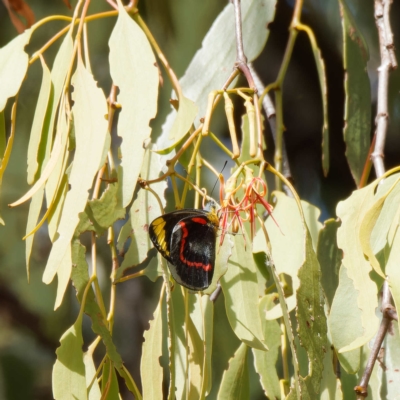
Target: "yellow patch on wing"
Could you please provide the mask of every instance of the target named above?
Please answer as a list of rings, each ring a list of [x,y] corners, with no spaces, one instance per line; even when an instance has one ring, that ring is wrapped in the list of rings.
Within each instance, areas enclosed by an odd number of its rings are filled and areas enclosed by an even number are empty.
[[[167,244],[165,240],[165,225],[166,223],[162,216],[160,217],[155,220],[154,220],[152,224],[156,235],[158,244],[162,250],[165,254],[165,255],[169,256],[169,252],[167,248]]]

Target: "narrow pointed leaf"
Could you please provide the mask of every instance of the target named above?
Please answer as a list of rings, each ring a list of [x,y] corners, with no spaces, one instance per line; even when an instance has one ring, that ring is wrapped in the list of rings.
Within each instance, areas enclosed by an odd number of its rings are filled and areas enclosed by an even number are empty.
[[[56,362],[53,368],[52,380],[53,384],[53,395],[56,400],[85,399],[87,399],[86,382],[85,373],[84,356],[82,348],[83,344],[82,331],[82,321],[80,316],[75,324],[63,334],[60,340],[60,347],[56,350],[57,358]]]
[[[122,159],[118,175],[121,192],[120,197],[121,206],[125,207],[131,202],[143,160],[145,150],[143,146],[143,141],[150,136],[151,130],[148,123],[156,115],[159,77],[155,58],[150,45],[144,33],[126,12],[120,0],[118,0],[119,10],[119,16],[110,38],[109,44],[110,48],[110,71],[113,81],[119,88],[118,102],[123,106],[118,119],[118,134],[122,139],[121,149]]]
[[[29,29],[16,37],[5,46],[0,49],[0,85],[1,89],[0,94],[0,112],[4,109],[7,101],[9,98],[15,96],[18,92],[25,76],[28,66],[28,55],[24,50],[25,47],[29,42],[33,30]]]
[[[256,269],[251,250],[248,244],[245,248],[243,235],[237,235],[233,238],[234,244],[231,257],[229,258],[227,271],[220,281],[224,295],[226,312],[231,326],[238,338],[249,346],[262,350],[267,350],[264,340],[258,308],[259,299],[258,296],[258,285]],[[249,243],[249,238],[246,236],[246,242]]]
[[[101,393],[97,378],[97,376],[95,380],[94,378],[96,374],[96,367],[93,360],[93,356],[92,352],[88,352],[84,353],[84,360],[86,375],[86,386],[88,389],[88,400],[101,400]],[[90,387],[89,389],[89,385],[91,385]]]
[[[346,155],[352,175],[357,185],[360,181],[363,169],[367,159],[370,144],[371,114],[371,102],[370,83],[367,71],[367,63],[369,58],[367,46],[353,18],[345,0],[339,2],[342,18],[343,34],[345,81],[345,115],[344,138],[346,145]]]
[[[224,373],[220,388],[218,395],[218,400],[245,400],[249,399],[250,393],[250,388],[248,370],[248,347],[245,343],[241,343],[233,358],[229,362],[228,370]]]
[[[71,186],[65,201],[58,230],[59,238],[53,245],[43,277],[44,283],[50,283],[67,251],[70,251],[70,243],[79,220],[79,215],[85,208],[88,197],[88,191],[92,185],[94,177],[100,166],[100,161],[103,151],[107,129],[107,122],[105,118],[107,111],[106,100],[102,90],[98,88],[92,76],[85,68],[82,63],[78,62],[77,71],[73,78],[74,90],[73,98],[75,103],[73,108],[76,139],[76,149],[69,182]]]

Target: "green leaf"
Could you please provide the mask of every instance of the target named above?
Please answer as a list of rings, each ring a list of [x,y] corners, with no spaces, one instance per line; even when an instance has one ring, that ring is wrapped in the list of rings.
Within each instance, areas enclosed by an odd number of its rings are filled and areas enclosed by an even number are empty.
[[[117,369],[122,369],[122,360],[116,349],[109,331],[107,327],[107,323],[104,318],[95,298],[94,293],[92,288],[90,288],[86,297],[85,307],[84,312],[92,319],[92,328],[93,332],[101,336],[104,344],[106,346],[107,354]],[[71,278],[77,292],[77,297],[80,303],[81,303],[84,291],[89,281],[88,268],[85,255],[85,248],[79,241],[75,239],[72,248],[72,262],[74,266],[72,271]]]
[[[304,229],[297,204],[295,199],[287,197],[283,192],[274,192],[272,195],[272,203],[274,207],[273,214],[277,224],[269,217],[265,224],[270,239],[271,245],[272,258],[278,275],[284,273],[290,276],[292,280],[293,293],[296,292],[300,284],[298,276],[298,271],[304,261],[305,254],[304,245]],[[316,248],[317,243],[318,233],[322,226],[318,221],[320,211],[314,206],[302,200],[301,203],[311,235],[313,239],[313,247]],[[257,233],[253,245],[253,253],[266,252],[266,247],[264,235],[261,228]],[[275,319],[282,316],[282,312],[280,304],[279,304],[267,313],[267,319]],[[296,297],[292,295],[286,299],[289,311],[293,310],[296,305]],[[290,252],[286,250],[290,248]]]
[[[187,134],[192,125],[197,114],[198,108],[191,100],[183,96],[183,97],[179,99],[179,106],[177,114],[175,120],[173,124],[168,138],[173,141],[178,142]]]
[[[80,60],[73,78],[74,91],[73,95],[74,105],[73,109],[75,125],[76,141],[76,148],[69,182],[71,187],[66,197],[58,229],[59,238],[53,244],[43,277],[44,283],[50,283],[65,257],[71,252],[70,243],[79,220],[79,215],[85,208],[91,186],[95,175],[98,170],[107,132],[107,122],[104,117],[107,113],[107,106],[105,97],[102,90],[98,88],[92,76],[85,68]]]
[[[282,332],[278,323],[276,320],[268,320],[265,318],[266,312],[274,306],[275,295],[268,294],[261,299],[259,305],[259,310],[265,341],[268,347],[269,351],[267,352],[255,349],[252,349],[254,357],[255,368],[260,377],[260,381],[266,396],[271,399],[279,399],[281,395],[280,388],[279,378],[277,374],[277,368],[276,364],[278,359],[279,351],[281,344],[281,340]]]
[[[305,258],[304,263],[298,272],[300,283],[299,289],[297,291],[297,300],[296,317],[298,326],[297,331],[300,341],[301,346],[305,348],[309,359],[308,374],[306,377],[300,376],[300,381],[302,385],[302,394],[306,397],[306,393],[310,399],[316,398],[321,384],[323,368],[323,360],[327,344],[327,326],[324,305],[322,288],[320,283],[321,273],[317,258],[312,245],[311,237],[307,231],[305,243]]]
[[[244,231],[244,235],[237,235],[233,237],[234,244],[231,257],[229,258],[227,271],[220,281],[224,295],[226,312],[231,326],[238,338],[244,343],[251,347],[263,350],[267,350],[264,340],[258,308],[259,299],[258,296],[258,285],[256,269],[249,243],[245,248],[244,237],[247,243],[251,242]]]
[[[5,124],[4,111],[1,111],[0,114],[0,159],[1,161],[4,156],[4,155],[6,148],[6,128]]]
[[[83,213],[79,213],[79,223],[76,229],[75,235],[78,235],[86,231],[90,231],[95,232],[97,236],[102,236],[116,220],[125,218],[125,209],[119,207],[117,199],[118,184],[110,184],[107,189],[102,195],[100,199],[95,199],[88,202]]]
[[[56,400],[69,399],[87,399],[86,381],[85,374],[84,356],[82,348],[83,344],[82,331],[82,317],[80,316],[73,326],[66,331],[62,336],[60,340],[60,347],[56,350],[57,358],[56,362],[53,368],[52,379],[53,395]]]
[[[339,350],[346,347],[349,343],[353,343],[356,339],[362,335],[364,331],[361,324],[362,312],[357,305],[358,294],[354,286],[354,281],[349,278],[347,269],[343,264],[339,271],[339,285],[335,294],[328,319],[329,328],[332,338],[332,342],[336,349]],[[354,350],[338,354],[341,365],[347,372],[353,374],[359,369],[360,363],[360,350],[356,347]]]
[[[115,85],[119,87],[118,101],[123,107],[118,119],[118,134],[122,139],[121,149],[122,159],[118,174],[118,179],[121,191],[119,198],[122,207],[126,207],[131,202],[142,164],[145,151],[142,143],[150,136],[151,130],[149,123],[155,116],[157,109],[157,103],[159,76],[155,58],[150,45],[144,33],[135,22],[129,17],[120,0],[118,0],[119,10],[118,18],[109,41],[110,51],[110,73]]]
[[[27,180],[29,184],[34,184],[35,176],[38,170],[39,166],[37,158],[38,157],[39,147],[49,101],[52,89],[51,74],[43,58],[40,58],[43,72],[42,81],[36,107],[29,140],[27,163]]]
[[[371,266],[364,256],[359,239],[360,226],[365,215],[374,202],[374,189],[377,183],[373,183],[368,186],[360,190],[355,191],[348,199],[339,203],[337,207],[337,215],[342,220],[342,225],[338,230],[337,239],[338,247],[343,250],[343,266],[347,271],[346,273],[349,279],[353,281],[354,288],[358,292],[357,303],[358,307],[361,311],[361,325],[364,329],[363,333],[351,342],[340,341],[340,347],[335,346],[342,352],[349,351],[361,346],[371,340],[378,328],[378,320],[375,314],[375,310],[377,306],[377,285],[370,279]],[[353,333],[360,330],[353,330]],[[360,316],[358,312],[355,315]]]
[[[84,353],[84,360],[86,375],[86,386],[89,392],[88,395],[88,400],[101,400],[101,393],[99,385],[97,379],[98,378],[94,379],[96,375],[96,367],[93,360],[93,351],[88,351]]]
[[[101,380],[102,385],[101,390],[102,394],[107,393],[106,400],[120,400],[119,386],[116,373],[112,362],[107,358],[103,366],[102,381]]]
[[[224,373],[220,388],[218,395],[218,400],[249,400],[250,391],[248,367],[248,347],[245,343],[241,343],[233,358],[230,359],[228,370]]]
[[[325,226],[320,232],[318,242],[317,256],[321,269],[321,283],[326,296],[329,308],[330,308],[339,282],[339,271],[341,263],[342,254],[337,245],[337,238],[336,240],[337,231],[340,225],[339,221],[332,219],[325,221]]]
[[[377,222],[381,215],[383,207],[393,189],[397,189],[398,198],[400,194],[400,185],[398,185],[400,178],[398,178],[386,192],[382,195],[375,201],[370,209],[366,212],[364,217],[361,223],[360,230],[360,243],[363,251],[365,255],[368,259],[372,267],[378,275],[385,279],[385,275],[381,268],[378,260],[375,255],[375,251],[373,250],[371,240],[371,236]],[[379,236],[385,236],[385,231],[381,231]]]
[[[204,117],[207,107],[208,95],[211,91],[222,88],[234,65],[236,58],[236,51],[233,4],[228,4],[216,19],[203,40],[201,49],[195,54],[183,77],[179,81],[185,96],[193,101],[199,108],[198,117],[195,122],[197,126],[200,117]],[[245,51],[249,62],[253,61],[260,53],[264,47],[269,33],[267,26],[274,19],[276,1],[260,0],[241,0],[243,38]],[[166,148],[171,146],[168,136],[175,119],[175,112],[172,110],[163,126],[163,132],[158,141],[160,148]]]
[[[367,46],[353,18],[345,0],[340,0],[339,2],[342,18],[343,34],[345,81],[345,115],[344,138],[346,145],[346,156],[354,179],[357,185],[359,184],[364,166],[367,160],[370,143],[371,103],[370,83],[367,71],[367,63],[369,58]]]
[[[142,355],[140,367],[143,391],[142,391],[144,399],[159,399],[162,392],[163,373],[163,369],[160,364],[160,358],[162,354],[162,303],[164,295],[164,290],[161,290],[160,299],[154,314],[154,319],[150,323],[150,328],[144,334],[144,342],[142,348]]]
[[[4,110],[8,98],[15,96],[18,92],[26,74],[28,66],[28,55],[24,50],[25,46],[29,43],[32,32],[30,28],[16,37],[5,46],[0,49],[0,85],[1,89],[0,94],[0,111]]]

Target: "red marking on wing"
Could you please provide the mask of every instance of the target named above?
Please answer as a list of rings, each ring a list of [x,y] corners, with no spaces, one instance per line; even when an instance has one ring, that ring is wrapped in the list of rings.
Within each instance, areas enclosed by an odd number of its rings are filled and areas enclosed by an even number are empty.
[[[185,247],[186,239],[189,233],[188,232],[185,222],[180,221],[179,224],[181,227],[183,234],[181,239],[180,256],[180,260],[185,264],[190,267],[202,268],[203,270],[207,272],[211,270],[212,268],[211,264],[209,263],[206,265],[200,262],[189,261],[184,257],[183,252]],[[207,224],[207,221],[202,218],[193,218],[192,220],[199,223],[203,224]]]
[[[201,217],[196,217],[192,218],[192,221],[200,224],[205,225],[207,224],[207,220]]]

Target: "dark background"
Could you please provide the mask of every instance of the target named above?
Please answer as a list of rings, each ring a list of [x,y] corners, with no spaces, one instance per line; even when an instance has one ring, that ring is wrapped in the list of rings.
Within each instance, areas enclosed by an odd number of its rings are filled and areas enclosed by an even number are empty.
[[[6,205],[21,196],[28,188],[26,181],[26,156],[31,124],[41,80],[41,69],[37,61],[30,67],[20,95],[16,136],[10,162],[4,177],[1,193],[0,212],[7,226],[0,228],[0,399],[51,399],[51,372],[59,337],[75,320],[78,308],[74,290],[68,290],[61,308],[53,312],[56,283],[47,286],[40,281],[50,248],[45,226],[36,235],[32,257],[30,284],[26,277],[24,236],[28,209],[27,204],[11,210]],[[302,21],[313,28],[325,61],[328,81],[330,138],[330,171],[328,177],[323,177],[321,166],[321,139],[322,111],[318,81],[310,46],[306,34],[299,34],[284,86],[284,105],[285,139],[294,183],[301,197],[322,208],[322,220],[335,216],[336,203],[348,196],[355,187],[344,155],[345,147],[342,137],[344,101],[341,28],[337,0],[307,0],[304,5]],[[141,0],[138,7],[178,76],[182,75],[216,16],[227,5],[227,0],[163,0]],[[148,329],[148,321],[155,306],[155,293],[158,293],[160,282],[153,284],[144,277],[118,286],[114,341],[132,375],[138,382],[143,329]],[[271,33],[265,48],[255,65],[265,84],[275,81],[287,40],[293,2],[279,0],[275,20],[270,26]],[[116,18],[109,18],[89,23],[89,33],[92,67],[95,78],[108,95],[111,83],[108,62],[108,40]],[[348,4],[369,46],[370,60],[368,65],[373,101],[376,101],[377,71],[380,62],[372,0],[348,0]],[[400,103],[399,99],[400,75],[397,70],[390,75],[390,122],[384,163],[389,168],[399,164]],[[53,14],[72,14],[61,0],[27,0],[37,20]],[[65,22],[53,21],[40,28],[35,32],[27,49],[30,55],[64,26]],[[170,86],[164,75],[164,85],[159,102],[159,116],[153,124],[153,135],[157,136],[169,108]],[[17,35],[4,6],[0,1],[0,48]],[[104,238],[99,247],[101,284],[106,294],[109,283],[110,261],[107,246]],[[400,27],[400,2],[393,2],[391,16],[396,43],[399,49]],[[105,1],[92,1],[89,12],[94,13],[111,9]],[[46,62],[51,67],[59,41],[45,53]],[[90,322],[85,321],[85,342],[91,339]],[[259,384],[252,385],[252,399],[261,395]],[[215,374],[221,374],[225,364],[221,360],[215,367]],[[268,157],[273,155],[273,143],[268,135]],[[216,317],[224,318],[217,301]],[[232,354],[235,348],[223,348],[224,354]],[[372,119],[376,108],[373,103]]]

